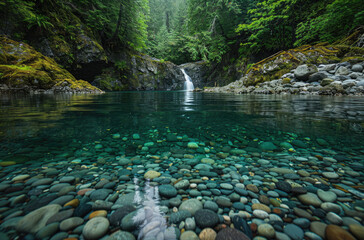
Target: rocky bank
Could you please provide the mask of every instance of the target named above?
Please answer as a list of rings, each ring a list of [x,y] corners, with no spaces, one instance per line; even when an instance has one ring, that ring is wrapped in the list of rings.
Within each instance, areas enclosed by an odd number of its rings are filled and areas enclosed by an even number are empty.
[[[341,43],[336,45],[320,44],[311,46],[307,45],[285,51],[281,51],[250,66],[240,78],[240,79],[223,87],[205,89],[206,92],[244,93],[263,94],[309,94],[332,95],[364,95],[364,76],[363,72],[364,60],[364,48],[358,42],[351,39],[359,39],[363,38],[363,34],[356,32]]]

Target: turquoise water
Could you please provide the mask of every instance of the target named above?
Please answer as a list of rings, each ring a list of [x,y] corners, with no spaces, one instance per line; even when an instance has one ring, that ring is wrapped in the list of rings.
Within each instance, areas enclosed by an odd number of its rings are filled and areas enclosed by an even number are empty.
[[[350,234],[361,235],[352,224],[363,228],[364,210],[363,192],[364,146],[364,98],[311,96],[231,95],[181,92],[119,92],[94,95],[0,95],[0,239],[48,239],[54,235],[58,239],[72,237],[79,239],[117,239],[198,239],[198,234],[217,234],[216,240],[227,239],[252,239],[256,236],[272,239],[273,234],[285,234],[287,239],[324,239],[332,231],[341,231],[352,239]]]
[[[130,92],[108,93],[101,95],[39,95],[29,96],[19,95],[1,95],[0,134],[0,159],[20,161],[50,159],[56,155],[83,147],[100,143],[110,148],[108,151],[115,154],[122,154],[129,149],[136,154],[142,152],[138,147],[139,143],[129,141],[136,132],[144,142],[159,141],[159,149],[152,149],[156,154],[176,144],[165,141],[168,134],[173,133],[179,136],[200,142],[215,141],[226,143],[233,147],[243,148],[247,146],[256,147],[263,141],[269,141],[279,146],[279,142],[297,139],[309,144],[311,149],[317,145],[316,139],[321,138],[327,141],[329,148],[336,149],[350,148],[350,150],[358,150],[364,146],[364,98],[348,97],[305,96],[233,95],[195,93],[182,92]],[[112,134],[117,134],[128,139],[123,145],[107,146]]]

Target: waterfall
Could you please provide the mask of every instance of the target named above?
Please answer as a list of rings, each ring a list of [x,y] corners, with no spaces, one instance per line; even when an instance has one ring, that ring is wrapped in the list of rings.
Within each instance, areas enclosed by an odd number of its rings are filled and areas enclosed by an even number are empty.
[[[185,80],[184,86],[184,90],[188,91],[192,91],[194,90],[194,86],[192,81],[191,80],[190,76],[188,76],[184,69],[181,69],[182,73],[184,74]]]

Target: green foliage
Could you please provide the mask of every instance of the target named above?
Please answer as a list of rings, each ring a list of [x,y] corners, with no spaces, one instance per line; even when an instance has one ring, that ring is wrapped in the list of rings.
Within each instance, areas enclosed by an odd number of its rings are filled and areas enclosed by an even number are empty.
[[[323,14],[313,18],[309,19],[305,22],[299,23],[296,32],[297,40],[294,45],[298,46],[303,44],[310,43],[320,41],[325,41],[332,42],[347,35],[351,31],[358,27],[364,23],[364,6],[361,0],[336,0],[332,3],[326,6],[326,10]]]
[[[49,29],[54,26],[50,21],[49,23],[49,18],[43,15],[33,14],[31,14],[31,16],[24,19],[25,23],[26,21],[28,25],[27,28],[30,29],[34,27],[37,27],[45,29]]]
[[[116,61],[114,64],[115,68],[120,71],[123,71],[127,69],[127,65],[126,61]]]

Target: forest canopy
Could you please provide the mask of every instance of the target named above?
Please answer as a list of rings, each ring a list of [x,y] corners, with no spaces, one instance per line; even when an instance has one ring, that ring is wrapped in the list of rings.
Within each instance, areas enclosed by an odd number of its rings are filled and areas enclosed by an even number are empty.
[[[311,44],[324,41],[333,42],[341,38],[356,28],[360,27],[364,20],[364,5],[361,0],[186,0],[13,0],[2,0],[0,4],[1,25],[2,31],[14,29],[14,25],[23,26],[29,32],[44,34],[51,31],[53,27],[61,22],[66,33],[81,23],[68,18],[66,13],[60,10],[71,11],[81,20],[82,24],[86,24],[103,46],[116,45],[120,48],[128,48],[137,50],[157,58],[174,62],[178,64],[191,61],[201,60],[219,62],[226,53],[237,50],[242,55],[265,53],[269,53],[305,44]],[[15,34],[20,38],[24,37],[22,31]]]

